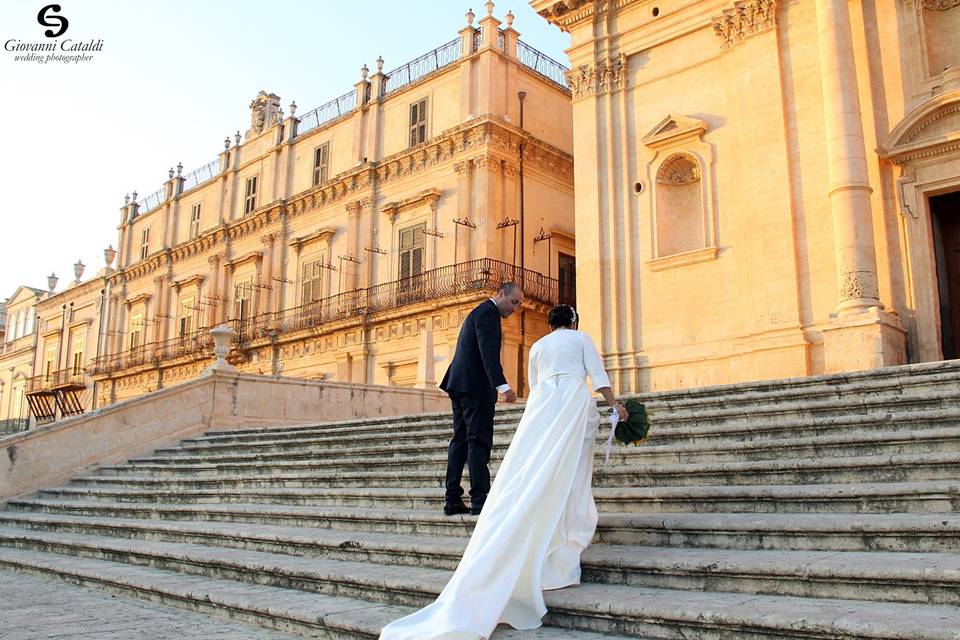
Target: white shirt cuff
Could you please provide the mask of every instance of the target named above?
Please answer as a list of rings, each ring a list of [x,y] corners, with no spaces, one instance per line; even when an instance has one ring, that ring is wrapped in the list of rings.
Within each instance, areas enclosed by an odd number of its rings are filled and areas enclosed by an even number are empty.
[[[497,392],[502,394],[505,393],[510,390],[510,388],[509,384],[503,384],[496,387]]]

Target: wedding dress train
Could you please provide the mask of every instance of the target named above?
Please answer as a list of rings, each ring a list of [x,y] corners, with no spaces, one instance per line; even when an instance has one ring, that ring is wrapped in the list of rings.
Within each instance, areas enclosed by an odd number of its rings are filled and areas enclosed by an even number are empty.
[[[610,385],[591,339],[577,330],[557,329],[534,344],[530,352],[529,377],[531,391],[517,431],[498,470],[482,512],[456,572],[434,603],[383,628],[379,640],[478,640],[488,638],[501,621],[517,629],[538,628],[547,609],[541,591],[580,584],[580,554],[590,544],[598,519],[591,487],[594,445],[600,419],[584,378],[589,375],[595,389]]]

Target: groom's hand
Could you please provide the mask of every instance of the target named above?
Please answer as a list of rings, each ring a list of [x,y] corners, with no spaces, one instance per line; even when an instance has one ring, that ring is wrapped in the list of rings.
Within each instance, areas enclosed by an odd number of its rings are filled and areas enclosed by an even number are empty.
[[[509,389],[502,394],[504,402],[509,403],[515,403],[517,399],[517,396],[514,390]]]

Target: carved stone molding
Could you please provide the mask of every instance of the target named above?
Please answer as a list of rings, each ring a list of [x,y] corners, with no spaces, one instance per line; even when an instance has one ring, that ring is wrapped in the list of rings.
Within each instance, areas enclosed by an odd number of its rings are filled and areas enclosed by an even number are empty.
[[[780,0],[737,0],[732,9],[724,10],[723,15],[713,18],[712,23],[716,35],[719,39],[722,50],[729,49],[752,35],[776,28]]]
[[[626,87],[626,75],[627,63],[625,54],[621,53],[614,57],[607,57],[596,61],[592,64],[584,64],[567,72],[566,76],[574,100],[580,99],[596,93],[603,93],[620,90]]]
[[[437,202],[442,196],[442,191],[436,188],[432,188],[424,191],[416,195],[398,202],[392,202],[386,203],[381,206],[381,211],[386,215],[391,222],[395,221],[398,215],[403,212],[425,205],[431,208],[435,208]]]
[[[920,0],[921,6],[925,9],[932,11],[943,11],[960,6],[960,0]]]

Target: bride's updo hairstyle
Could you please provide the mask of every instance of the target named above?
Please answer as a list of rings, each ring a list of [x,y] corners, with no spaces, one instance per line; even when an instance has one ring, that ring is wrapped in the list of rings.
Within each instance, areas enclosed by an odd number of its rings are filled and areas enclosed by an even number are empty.
[[[579,318],[576,310],[571,305],[561,304],[551,309],[548,315],[548,322],[552,329],[563,328],[571,328],[574,323],[578,322]]]

